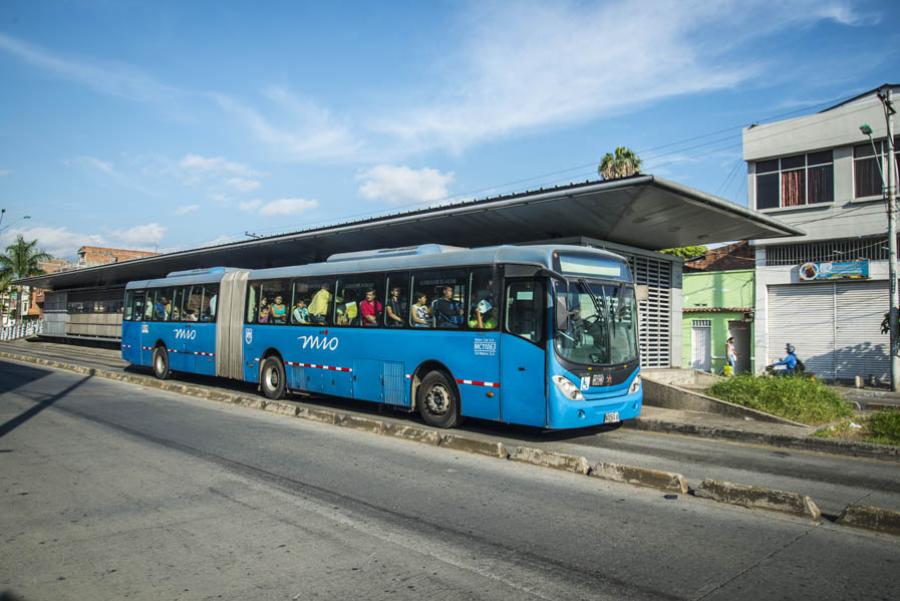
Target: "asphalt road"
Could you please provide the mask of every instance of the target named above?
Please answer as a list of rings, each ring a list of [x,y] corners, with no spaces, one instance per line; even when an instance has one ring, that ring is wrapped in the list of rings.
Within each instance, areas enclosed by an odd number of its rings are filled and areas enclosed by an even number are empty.
[[[482,422],[469,421],[461,428],[471,433],[505,441],[511,445],[526,444],[587,457],[591,462],[604,461],[652,468],[681,473],[693,483],[710,478],[797,492],[811,496],[823,512],[836,517],[848,503],[857,503],[900,510],[900,462],[875,460],[677,435],[654,433],[622,428],[614,431],[592,430],[550,434]],[[125,369],[127,365],[114,350],[50,343],[27,343],[23,342],[0,344],[1,349],[107,369]],[[253,387],[242,383],[175,373],[176,381],[241,390],[256,395]],[[343,400],[313,399],[314,403],[326,403],[344,410],[364,414],[378,413],[379,406]],[[388,410],[378,417],[406,422],[416,417]]]
[[[27,599],[426,599],[892,599],[900,585],[900,543],[894,537],[726,506],[686,496],[670,499],[657,492],[322,425],[68,373],[5,362],[0,364],[0,533],[0,590]]]

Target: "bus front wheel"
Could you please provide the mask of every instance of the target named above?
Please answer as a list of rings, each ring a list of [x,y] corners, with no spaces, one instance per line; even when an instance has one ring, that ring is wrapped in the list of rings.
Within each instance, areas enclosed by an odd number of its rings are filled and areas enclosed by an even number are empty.
[[[168,379],[170,372],[168,353],[164,346],[158,346],[154,348],[152,360],[153,372],[156,378],[163,380]]]
[[[447,376],[439,371],[430,371],[422,380],[417,391],[417,403],[420,414],[425,422],[432,426],[443,428],[452,428],[460,423],[459,400],[455,388]]]
[[[264,396],[269,399],[275,400],[284,398],[286,390],[285,373],[284,366],[281,360],[276,356],[269,356],[263,363],[261,369],[261,386]]]

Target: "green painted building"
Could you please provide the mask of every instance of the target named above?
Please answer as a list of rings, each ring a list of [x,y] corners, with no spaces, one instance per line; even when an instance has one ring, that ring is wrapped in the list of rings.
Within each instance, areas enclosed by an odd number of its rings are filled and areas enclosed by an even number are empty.
[[[753,320],[755,300],[755,278],[753,268],[727,271],[707,271],[683,274],[683,367],[718,373],[722,373],[725,363],[725,346],[728,336],[734,337],[738,357],[736,373],[752,372],[754,368],[754,341]]]

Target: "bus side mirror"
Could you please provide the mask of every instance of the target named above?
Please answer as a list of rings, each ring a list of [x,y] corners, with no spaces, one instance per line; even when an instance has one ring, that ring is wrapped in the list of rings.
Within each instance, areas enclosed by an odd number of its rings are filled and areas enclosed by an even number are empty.
[[[634,288],[635,292],[635,297],[637,302],[647,301],[649,298],[649,289],[648,285],[644,284],[635,284]]]
[[[567,303],[564,295],[557,295],[555,307],[556,309],[556,319],[557,329],[563,331],[567,329],[568,325],[568,312]]]

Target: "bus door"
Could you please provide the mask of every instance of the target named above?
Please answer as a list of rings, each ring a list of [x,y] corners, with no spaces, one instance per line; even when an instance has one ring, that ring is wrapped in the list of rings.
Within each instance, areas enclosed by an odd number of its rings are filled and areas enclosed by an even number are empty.
[[[546,311],[546,286],[544,280],[529,279],[506,279],[505,284],[505,305],[501,353],[501,387],[502,421],[537,426],[546,426],[546,339],[544,322]]]

